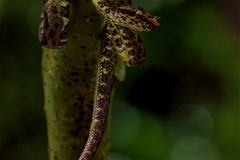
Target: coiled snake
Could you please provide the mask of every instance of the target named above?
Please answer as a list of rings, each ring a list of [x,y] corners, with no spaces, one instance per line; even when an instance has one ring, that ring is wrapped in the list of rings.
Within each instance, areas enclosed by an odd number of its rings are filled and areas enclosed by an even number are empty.
[[[144,47],[140,37],[136,31],[149,31],[159,25],[157,21],[159,18],[155,16],[151,16],[141,8],[135,9],[131,7],[131,0],[91,0],[100,13],[105,17],[106,23],[103,32],[98,64],[97,87],[96,85],[93,113],[92,122],[88,139],[85,147],[79,160],[91,160],[97,150],[104,132],[108,115],[108,110],[110,103],[110,101],[114,72],[118,55],[127,66],[134,66],[142,64],[144,61],[146,56]],[[60,49],[65,46],[68,34],[69,18],[70,15],[69,0],[43,0],[44,5],[43,12],[41,16],[41,22],[39,30],[39,39],[43,47],[54,49]]]

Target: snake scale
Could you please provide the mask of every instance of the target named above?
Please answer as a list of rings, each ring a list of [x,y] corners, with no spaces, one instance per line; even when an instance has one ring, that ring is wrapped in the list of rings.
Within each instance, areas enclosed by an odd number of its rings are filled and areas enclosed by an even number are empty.
[[[142,64],[147,56],[141,39],[137,32],[138,31],[149,31],[159,25],[157,21],[159,18],[151,15],[142,9],[144,8],[135,9],[131,7],[131,0],[91,0],[99,12],[105,17],[106,23],[103,32],[98,63],[98,72],[94,103],[92,122],[88,139],[85,147],[79,160],[91,160],[96,152],[100,143],[105,130],[110,102],[114,73],[114,72],[118,55],[127,66],[136,66]],[[44,8],[41,17],[41,22],[39,30],[39,39],[43,47],[54,49],[59,49],[65,46],[68,34],[69,18],[70,12],[68,0],[43,0]]]
[[[69,24],[70,9],[69,0],[60,0],[62,1],[56,0],[43,0],[43,4],[44,6],[42,14],[41,13],[39,32],[39,39],[42,45],[43,46],[47,48],[54,49],[59,49],[64,47],[65,46],[68,34]]]

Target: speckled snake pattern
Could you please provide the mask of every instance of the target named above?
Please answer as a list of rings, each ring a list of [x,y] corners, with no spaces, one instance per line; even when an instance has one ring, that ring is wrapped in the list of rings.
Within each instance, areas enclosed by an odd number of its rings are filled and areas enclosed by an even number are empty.
[[[43,46],[47,48],[54,49],[59,49],[64,47],[65,46],[68,34],[69,24],[70,8],[69,4],[69,0],[60,0],[62,1],[56,0],[43,0],[43,6],[44,4],[42,15],[41,13],[39,32],[39,39],[42,45]]]
[[[127,66],[134,66],[142,64],[144,61],[146,56],[144,47],[140,37],[136,31],[149,31],[160,24],[157,23],[158,17],[150,15],[141,8],[135,9],[131,7],[131,0],[120,0],[116,1],[112,0],[93,0],[94,4],[101,14],[102,13],[106,20],[106,24],[103,33],[102,45],[101,45],[99,61],[98,68],[98,73],[97,90],[95,94],[95,106],[94,104],[92,123],[91,125],[89,137],[83,152],[79,160],[91,160],[96,152],[99,145],[101,141],[106,125],[108,114],[108,109],[110,104],[111,90],[114,70],[117,57],[118,55]]]
[[[113,81],[113,76],[115,68],[117,57],[117,52],[116,48],[112,47],[114,45],[113,42],[114,37],[112,36],[111,31],[110,25],[105,25],[104,30],[104,35],[101,44],[101,48],[99,57],[98,68],[98,76],[95,94],[95,102],[93,112],[92,123],[91,125],[89,137],[84,150],[81,155],[80,160],[91,160],[97,150],[100,143],[106,127],[106,124],[108,115],[108,111],[110,103],[111,93]]]

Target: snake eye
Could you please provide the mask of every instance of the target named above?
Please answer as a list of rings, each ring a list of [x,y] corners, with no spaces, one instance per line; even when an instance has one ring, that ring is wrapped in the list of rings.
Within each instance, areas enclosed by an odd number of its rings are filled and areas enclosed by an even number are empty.
[[[58,29],[59,28],[59,24],[57,23],[55,23],[54,26],[55,29]]]

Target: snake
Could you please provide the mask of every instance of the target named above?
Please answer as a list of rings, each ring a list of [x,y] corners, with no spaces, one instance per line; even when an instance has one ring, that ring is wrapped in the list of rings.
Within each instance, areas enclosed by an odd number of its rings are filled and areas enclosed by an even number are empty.
[[[93,4],[106,19],[106,23],[103,32],[103,36],[102,43],[100,49],[100,54],[98,66],[98,75],[97,88],[95,100],[95,105],[94,105],[92,122],[90,130],[90,134],[85,147],[79,160],[91,160],[96,152],[99,145],[105,129],[108,115],[108,109],[110,104],[111,90],[114,71],[116,59],[118,55],[127,66],[135,66],[139,65],[143,63],[146,57],[146,55],[143,43],[137,31],[149,31],[159,25],[157,21],[159,17],[152,16],[143,10],[143,8],[135,9],[131,7],[131,0],[93,0]],[[113,57],[116,57],[114,60]]]
[[[113,82],[116,63],[118,57],[120,57],[127,66],[136,66],[142,64],[146,57],[145,49],[142,41],[137,31],[150,31],[154,28],[159,25],[157,16],[153,16],[149,14],[142,8],[135,9],[131,7],[132,1],[130,0],[91,0],[101,15],[103,15],[105,19],[105,25],[102,34],[102,38],[98,62],[97,79],[94,101],[93,113],[89,136],[87,142],[79,160],[89,160],[93,159],[103,136],[106,126]],[[39,29],[39,38],[42,45],[47,48],[56,49],[60,49],[64,47],[67,41],[69,21],[69,4],[68,0],[43,0],[44,6],[43,12],[41,16],[41,21]]]

